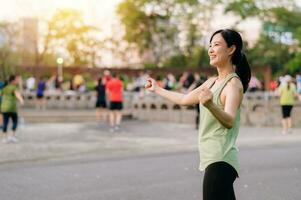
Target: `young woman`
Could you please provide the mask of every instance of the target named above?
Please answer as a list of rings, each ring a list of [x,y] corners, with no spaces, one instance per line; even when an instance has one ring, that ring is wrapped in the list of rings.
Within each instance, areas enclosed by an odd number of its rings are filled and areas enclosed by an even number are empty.
[[[292,80],[291,76],[287,75],[286,75],[284,79],[284,83],[280,86],[278,91],[279,93],[280,99],[280,103],[282,110],[282,134],[286,135],[284,134],[290,133],[292,132],[291,127],[292,129],[292,125],[291,112],[295,103],[295,97],[297,97],[298,96],[296,87]]]
[[[2,92],[2,97],[3,97],[1,105],[1,110],[3,114],[3,129],[4,137],[2,141],[4,143],[17,142],[18,140],[16,137],[16,131],[18,123],[17,105],[17,101],[18,99],[23,106],[24,102],[24,101],[18,89],[19,81],[19,77],[15,76],[10,76],[9,78],[8,85],[4,87],[3,91]],[[7,134],[8,125],[10,117],[12,120],[13,125],[12,128],[12,132]]]
[[[208,52],[211,65],[217,68],[218,76],[209,79],[199,87],[187,94],[182,94],[166,90],[160,87],[157,87],[156,82],[152,79],[148,79],[146,86],[147,89],[156,93],[180,105],[191,105],[200,103],[199,149],[200,153],[200,170],[205,170],[203,185],[203,200],[231,200],[235,199],[233,184],[238,175],[239,170],[238,153],[235,143],[238,135],[240,122],[240,108],[243,97],[243,93],[247,90],[251,74],[249,65],[243,51],[243,43],[240,34],[233,30],[226,29],[217,31],[211,36],[210,43]]]
[[[96,110],[96,121],[99,122],[104,122],[106,121],[106,117],[107,113],[106,110],[107,106],[106,99],[106,95],[105,80],[101,77],[100,77],[97,82],[97,84],[94,89],[95,89],[97,99],[96,100],[96,106],[95,104]]]

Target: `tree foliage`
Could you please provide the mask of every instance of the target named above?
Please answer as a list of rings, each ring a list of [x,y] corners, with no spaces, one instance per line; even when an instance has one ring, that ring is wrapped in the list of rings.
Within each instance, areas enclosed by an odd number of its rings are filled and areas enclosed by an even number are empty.
[[[15,39],[19,36],[20,32],[20,27],[18,24],[14,23],[5,22],[1,22],[0,25],[0,74],[0,78],[5,79],[10,74],[14,73],[15,71],[14,67],[19,64],[20,60],[20,56],[18,53],[18,49],[19,45],[17,40]]]
[[[210,30],[210,20],[213,14],[214,6],[217,1],[205,1],[201,2],[196,0],[169,0],[165,1],[151,0],[124,0],[118,7],[117,12],[125,29],[125,34],[124,39],[130,43],[134,44],[146,61],[155,63],[162,66],[180,63],[181,66],[190,63],[179,59],[184,57],[188,60],[195,54],[194,49],[202,44],[203,35]]]
[[[258,40],[254,46],[249,49],[250,64],[260,66],[271,66],[274,73],[280,71],[294,73],[298,71],[301,66],[300,63],[301,58],[300,57],[301,37],[301,21],[296,19],[301,19],[301,9],[297,7],[296,2],[291,0],[286,1],[280,0],[276,0],[271,3],[270,1],[258,0],[228,0],[229,3],[225,10],[226,14],[230,12],[235,14],[240,17],[239,22],[248,18],[256,18],[261,21],[263,25],[263,29]]]
[[[51,54],[57,56],[55,57],[61,56],[65,57],[70,65],[85,66],[89,64],[93,66],[95,65],[94,61],[96,56],[96,52],[101,43],[96,37],[94,33],[98,31],[97,27],[86,25],[83,19],[81,12],[76,10],[68,9],[63,9],[57,11],[53,16],[47,23],[47,31],[44,37],[44,45],[43,49],[40,54],[39,62],[43,62],[47,54]]]

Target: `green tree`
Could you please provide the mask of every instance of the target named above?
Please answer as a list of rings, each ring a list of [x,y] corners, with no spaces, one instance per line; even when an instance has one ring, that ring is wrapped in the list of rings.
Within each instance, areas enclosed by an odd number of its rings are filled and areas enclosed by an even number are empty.
[[[0,78],[5,79],[10,74],[15,73],[15,66],[17,66],[20,62],[19,47],[18,40],[16,40],[16,39],[20,33],[20,27],[17,23],[1,22],[0,25],[0,74]]]
[[[269,66],[272,68],[272,72],[275,73],[279,71],[284,69],[284,65],[288,60],[292,59],[292,54],[290,54],[288,50],[288,46],[285,44],[274,42],[272,38],[264,34],[262,34],[254,46],[254,47],[250,48],[247,53],[249,62],[253,66]]]
[[[203,45],[203,37],[210,29],[211,20],[217,0],[212,1],[182,0],[170,0],[166,1],[150,0],[124,0],[118,7],[117,12],[125,29],[125,34],[124,39],[130,43],[134,44],[142,56],[147,55],[149,59],[145,58],[145,62],[153,62],[158,65],[159,64],[165,62],[165,64],[173,62],[173,59],[178,60],[176,63],[180,62],[179,58],[183,57],[191,57],[195,48],[198,46]],[[182,64],[188,63],[185,61],[181,61]]]
[[[279,8],[273,8],[271,11],[271,18],[274,23],[270,23],[272,27],[276,27],[273,33],[278,33],[273,37],[276,38],[275,42],[283,42],[287,43],[287,52],[290,56],[290,58],[284,61],[284,67],[285,65],[284,71],[287,71],[292,74],[300,71],[301,63],[301,56],[300,52],[301,48],[301,21],[296,19],[301,19],[301,9],[291,9],[291,10],[281,7]]]
[[[44,62],[47,55],[51,55],[64,54],[69,58],[69,64],[72,65],[85,66],[89,64],[95,66],[94,60],[96,56],[97,47],[102,43],[93,36],[97,33],[98,29],[93,26],[85,25],[81,12],[76,10],[68,9],[63,9],[57,11],[54,15],[47,23],[48,28],[44,37],[44,47],[39,56],[37,65]]]
[[[227,13],[231,12],[238,16],[236,26],[242,21],[248,18],[256,18],[262,21],[263,26],[260,37],[254,46],[249,49],[248,55],[252,65],[263,66],[271,66],[274,73],[281,71],[287,71],[294,72],[297,68],[298,60],[300,55],[296,52],[300,51],[301,38],[300,35],[300,27],[301,23],[299,19],[301,16],[300,8],[298,8],[295,1],[290,0],[286,1],[280,0],[276,0],[272,3],[268,1],[260,0],[225,0],[229,3],[226,7],[225,12]]]
[[[141,55],[147,53],[149,57],[152,57],[157,64],[160,60],[166,47],[170,47],[177,51],[178,48],[174,42],[175,37],[176,27],[169,23],[170,17],[171,17],[170,10],[167,5],[169,3],[162,1],[152,1],[150,2],[142,0],[124,0],[118,7],[117,12],[121,19],[121,21],[124,25],[125,29],[125,40],[131,43],[135,44]],[[156,5],[153,4],[156,2]]]

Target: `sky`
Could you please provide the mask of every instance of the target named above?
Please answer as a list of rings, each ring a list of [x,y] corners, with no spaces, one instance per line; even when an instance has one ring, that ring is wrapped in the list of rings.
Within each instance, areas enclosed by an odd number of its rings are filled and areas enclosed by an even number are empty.
[[[70,8],[80,10],[82,11],[86,22],[101,26],[103,27],[103,24],[111,23],[114,18],[115,14],[114,10],[118,4],[121,0],[0,0],[1,5],[0,10],[0,20],[16,20],[21,17],[28,16],[33,16],[44,19],[49,19],[57,9],[64,8]]]
[[[1,4],[0,13],[0,19],[7,18],[12,19],[18,17],[28,15],[44,15],[48,16],[52,14],[55,9],[64,8],[70,8],[79,9],[83,11],[85,15],[89,15],[89,17],[103,17],[107,15],[112,15],[114,8],[121,0],[0,0]]]
[[[116,18],[115,11],[116,6],[123,0],[0,0],[0,20],[16,20],[21,17],[28,16],[35,16],[42,19],[48,19],[52,16],[56,9],[63,8],[70,8],[77,9],[82,11],[86,22],[101,27],[106,27],[109,25],[111,25]],[[223,23],[228,20],[224,20],[220,24],[218,21],[215,23],[218,28],[228,24]],[[301,6],[301,0],[296,0],[297,4]],[[249,22],[245,28],[251,27]],[[258,27],[258,24],[254,23],[254,27]],[[255,29],[249,28],[253,30]]]
[[[115,10],[117,5],[123,0],[0,0],[0,20],[16,20],[21,17],[28,16],[33,16],[37,17],[41,19],[49,19],[54,13],[57,9],[64,8],[71,8],[81,10],[83,14],[85,20],[88,24],[92,24],[99,27],[102,31],[104,35],[110,34],[111,28],[113,23],[116,18]],[[246,23],[242,24],[241,28],[245,30],[245,32],[249,33],[251,40],[255,40],[257,33],[260,29],[260,24],[258,21],[250,20]],[[231,23],[231,17],[227,16],[228,20],[216,21],[212,24],[218,29],[228,27]],[[296,0],[297,4],[301,7],[301,0]],[[216,19],[220,19],[219,17]]]
[[[74,9],[82,11],[83,16],[86,23],[92,25],[99,27],[101,31],[101,34],[105,37],[112,34],[112,27],[116,20],[116,16],[115,11],[116,7],[122,0],[0,0],[0,21],[6,20],[11,21],[16,21],[20,18],[25,17],[37,17],[38,19],[47,20],[51,18],[57,9],[68,8]],[[113,56],[109,53],[105,53],[105,56],[102,57],[102,62],[106,65],[113,65],[118,63],[113,63]]]

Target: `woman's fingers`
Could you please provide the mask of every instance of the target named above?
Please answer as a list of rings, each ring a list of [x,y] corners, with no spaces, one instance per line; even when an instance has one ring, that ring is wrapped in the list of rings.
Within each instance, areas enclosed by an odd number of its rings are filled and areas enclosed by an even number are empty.
[[[147,89],[151,87],[152,87],[152,80],[150,79],[148,79],[145,85],[146,90]]]
[[[207,102],[212,100],[212,93],[208,88],[205,88],[201,89],[201,90],[198,97],[201,104],[206,104]]]
[[[145,89],[146,89],[153,92],[154,90],[155,92],[156,83],[154,79],[150,78],[148,79],[147,80],[145,85]]]

